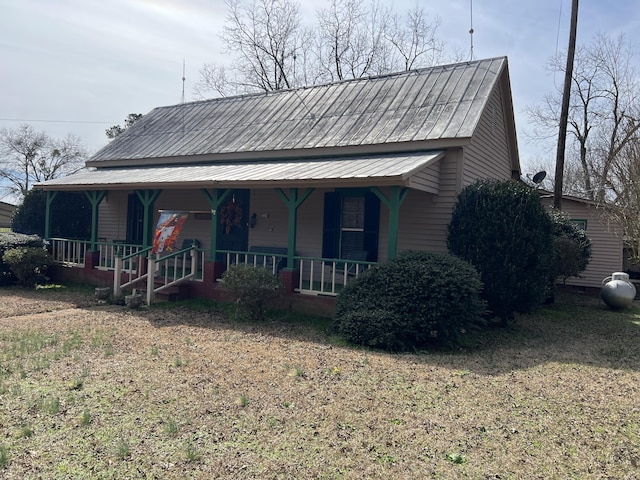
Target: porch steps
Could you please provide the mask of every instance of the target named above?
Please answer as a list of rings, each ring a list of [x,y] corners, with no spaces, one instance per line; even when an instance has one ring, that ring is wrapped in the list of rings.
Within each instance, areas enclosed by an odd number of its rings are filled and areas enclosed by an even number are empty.
[[[161,291],[155,293],[155,302],[171,302],[183,300],[190,298],[190,288],[187,282],[181,284],[175,285]],[[139,289],[138,291],[146,298],[146,289]],[[162,286],[162,283],[156,283],[156,287]]]

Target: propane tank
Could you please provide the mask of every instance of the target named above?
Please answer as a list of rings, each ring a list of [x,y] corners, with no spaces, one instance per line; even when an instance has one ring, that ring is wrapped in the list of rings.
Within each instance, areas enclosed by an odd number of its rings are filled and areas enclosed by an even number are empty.
[[[629,280],[629,275],[623,272],[615,272],[610,276],[605,278],[602,283],[601,294],[602,299],[610,308],[617,309],[621,309],[630,305],[634,299],[636,294],[636,288]]]

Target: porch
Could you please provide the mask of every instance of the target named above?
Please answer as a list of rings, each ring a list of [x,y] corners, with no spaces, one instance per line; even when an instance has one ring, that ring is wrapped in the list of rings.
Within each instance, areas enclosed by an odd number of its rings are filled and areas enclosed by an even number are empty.
[[[293,256],[294,268],[287,268],[288,255],[285,248],[257,246],[251,246],[248,251],[216,250],[216,261],[211,261],[209,250],[198,246],[195,242],[185,248],[156,255],[151,254],[151,247],[115,241],[97,241],[93,246],[91,241],[59,238],[50,238],[49,251],[56,265],[65,269],[65,278],[98,286],[105,285],[113,286],[114,295],[120,295],[123,291],[136,289],[144,292],[148,303],[153,303],[157,295],[177,285],[190,284],[197,296],[217,299],[220,295],[218,284],[223,274],[231,265],[250,265],[256,268],[267,268],[282,279],[285,293],[312,296],[336,297],[344,287],[376,263],[364,260],[361,254],[358,258],[346,259]]]

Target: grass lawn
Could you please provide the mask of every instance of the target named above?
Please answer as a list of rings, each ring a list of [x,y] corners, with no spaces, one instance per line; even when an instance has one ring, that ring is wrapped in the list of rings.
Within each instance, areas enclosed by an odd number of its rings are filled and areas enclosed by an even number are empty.
[[[485,332],[471,349],[453,352],[393,354],[350,347],[326,333],[326,322],[282,316],[262,324],[229,321],[215,305],[166,306],[137,311],[98,305],[85,293],[56,288],[34,292],[0,288],[0,479],[242,478],[276,479],[429,478],[517,479],[530,478],[640,478],[640,310],[637,303],[625,312],[611,312],[591,297],[558,295],[556,304],[518,319],[511,327]]]

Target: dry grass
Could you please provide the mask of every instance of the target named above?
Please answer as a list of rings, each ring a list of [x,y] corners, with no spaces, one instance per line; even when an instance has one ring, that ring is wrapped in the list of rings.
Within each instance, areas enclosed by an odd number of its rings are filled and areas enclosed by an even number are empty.
[[[473,349],[456,353],[390,354],[343,346],[320,329],[286,319],[260,325],[227,321],[217,312],[179,307],[132,312],[121,307],[93,305],[92,299],[53,291],[30,292],[0,289],[0,478],[412,478],[640,478],[640,311],[637,306],[622,313],[611,313],[591,298],[560,297],[557,304],[534,315],[522,317],[510,329],[487,332]]]

